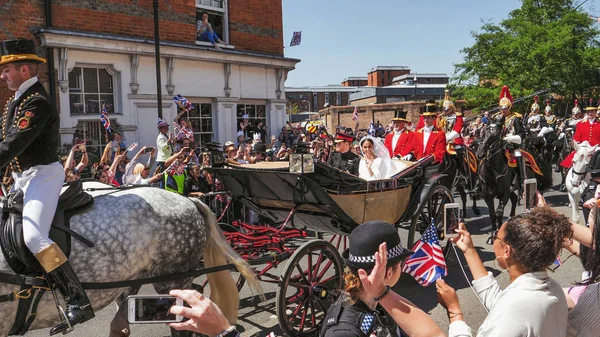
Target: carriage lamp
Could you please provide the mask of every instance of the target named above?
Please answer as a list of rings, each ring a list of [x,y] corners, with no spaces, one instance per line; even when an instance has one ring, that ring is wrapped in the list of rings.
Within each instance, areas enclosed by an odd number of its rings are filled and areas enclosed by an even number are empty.
[[[311,144],[307,142],[298,142],[294,148],[294,153],[290,154],[289,165],[289,169],[291,173],[310,173],[314,172],[314,154],[310,153],[310,148]]]
[[[222,148],[220,143],[212,142],[204,143],[201,148],[202,152],[202,157],[207,154],[210,159],[209,167],[219,167],[223,166],[224,162],[225,162],[223,153]]]

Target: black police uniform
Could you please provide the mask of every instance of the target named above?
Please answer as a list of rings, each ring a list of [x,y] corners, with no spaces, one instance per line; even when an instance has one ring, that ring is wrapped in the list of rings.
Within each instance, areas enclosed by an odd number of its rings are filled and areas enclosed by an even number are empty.
[[[341,296],[329,309],[324,319],[320,337],[369,337],[373,336],[382,337],[400,337],[405,336],[393,320],[379,305],[376,310],[372,310],[363,302],[359,300],[353,305],[345,304],[345,296]]]
[[[340,170],[349,172],[351,174],[358,176],[359,169],[360,157],[352,151],[349,151],[344,153],[337,152],[333,153],[328,161],[328,164],[333,167]]]

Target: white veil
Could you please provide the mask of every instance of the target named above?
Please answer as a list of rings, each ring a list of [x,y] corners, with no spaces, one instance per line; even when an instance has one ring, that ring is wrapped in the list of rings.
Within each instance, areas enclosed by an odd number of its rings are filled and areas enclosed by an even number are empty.
[[[369,135],[364,137],[359,141],[361,153],[364,158],[365,155],[362,149],[362,145],[365,140],[370,139],[373,143],[374,148],[373,151],[375,155],[379,158],[381,158],[382,162],[380,168],[380,175],[382,179],[387,178],[390,171],[391,165],[391,159],[390,154],[388,150],[380,138],[374,137]]]

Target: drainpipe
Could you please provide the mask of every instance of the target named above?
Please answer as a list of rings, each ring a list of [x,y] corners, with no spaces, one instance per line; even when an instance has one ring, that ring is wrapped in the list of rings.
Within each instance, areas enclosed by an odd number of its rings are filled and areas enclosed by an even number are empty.
[[[54,48],[47,47],[47,57],[48,73],[50,97],[52,97],[56,102],[58,99],[56,96],[56,80],[54,68]],[[45,28],[49,29],[53,27],[52,14],[52,0],[45,0]]]

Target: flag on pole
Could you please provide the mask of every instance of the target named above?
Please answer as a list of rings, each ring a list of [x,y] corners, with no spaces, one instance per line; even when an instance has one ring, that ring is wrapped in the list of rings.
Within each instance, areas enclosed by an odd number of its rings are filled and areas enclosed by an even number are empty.
[[[557,266],[558,267],[560,267],[562,265],[562,261],[560,257],[561,256],[557,256],[557,257],[554,262],[553,264]]]
[[[134,149],[138,147],[138,143],[137,142],[133,142],[135,143],[131,144],[131,146],[129,146],[129,147],[126,151],[126,152],[130,152],[134,150]]]
[[[403,267],[403,271],[411,275],[418,282],[423,286],[429,286],[439,278],[447,275],[447,269],[442,249],[437,238],[437,234],[434,219],[412,249],[414,253],[406,260]]]
[[[354,121],[358,121],[359,118],[357,106],[355,106],[354,109],[352,117],[353,122]]]
[[[301,31],[297,31],[299,32],[293,32],[293,36],[291,41],[290,43],[290,47],[297,46],[301,44]]]
[[[110,120],[106,109],[104,104],[103,103],[100,119],[102,124],[109,134],[111,133],[110,122]]]
[[[177,95],[173,97],[173,100],[177,106],[178,106],[184,111],[188,111],[192,109],[193,107],[192,103],[187,100],[186,98],[179,94],[177,94]]]

